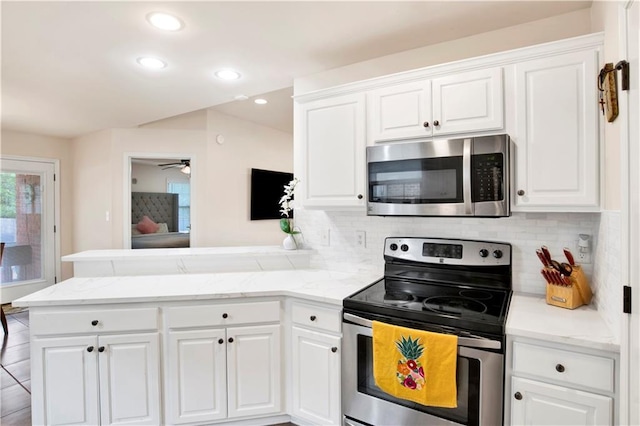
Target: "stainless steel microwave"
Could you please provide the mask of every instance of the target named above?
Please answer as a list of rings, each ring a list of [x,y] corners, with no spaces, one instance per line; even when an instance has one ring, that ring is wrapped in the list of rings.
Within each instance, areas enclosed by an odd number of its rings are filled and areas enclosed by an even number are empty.
[[[392,143],[367,147],[367,181],[368,187],[367,214],[383,216],[450,216],[503,217],[510,216],[510,200],[509,169],[510,139],[507,134],[500,135],[404,143]]]

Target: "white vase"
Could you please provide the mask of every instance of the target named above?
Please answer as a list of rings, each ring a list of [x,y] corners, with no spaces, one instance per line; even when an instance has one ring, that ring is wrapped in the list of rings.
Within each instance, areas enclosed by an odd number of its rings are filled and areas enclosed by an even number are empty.
[[[287,234],[287,235],[283,241],[283,248],[286,250],[295,250],[298,248],[294,236],[291,234]]]

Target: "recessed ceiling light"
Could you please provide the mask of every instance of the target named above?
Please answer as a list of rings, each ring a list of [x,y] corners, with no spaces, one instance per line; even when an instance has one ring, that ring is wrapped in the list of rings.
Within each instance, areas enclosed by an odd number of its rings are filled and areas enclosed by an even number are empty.
[[[269,102],[265,99],[259,98],[254,100],[254,103],[261,105],[267,104]]]
[[[149,23],[155,27],[163,30],[172,31],[176,31],[182,29],[184,25],[181,20],[174,16],[166,13],[160,12],[152,12],[147,15],[147,19]]]
[[[218,78],[226,80],[235,80],[240,78],[240,74],[237,72],[233,70],[229,69],[226,69],[215,72],[215,74]]]
[[[141,57],[137,59],[137,62],[142,66],[149,69],[161,69],[166,67],[167,65],[165,62],[159,59],[151,57]]]

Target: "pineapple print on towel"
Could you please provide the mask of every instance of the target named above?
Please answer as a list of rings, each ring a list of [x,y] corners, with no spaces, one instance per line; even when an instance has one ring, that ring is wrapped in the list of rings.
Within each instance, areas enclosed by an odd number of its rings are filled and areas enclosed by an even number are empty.
[[[421,390],[425,384],[424,369],[419,360],[422,355],[425,347],[419,343],[419,337],[414,340],[410,337],[401,336],[401,340],[396,341],[396,346],[402,357],[397,364],[397,371],[396,375],[400,384],[409,389]]]

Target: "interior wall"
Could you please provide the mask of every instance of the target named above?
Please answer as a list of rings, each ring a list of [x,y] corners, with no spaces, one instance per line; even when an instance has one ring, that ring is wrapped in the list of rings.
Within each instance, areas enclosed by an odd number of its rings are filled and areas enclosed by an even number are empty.
[[[132,179],[131,188],[131,192],[167,192],[167,185],[168,181],[176,182],[189,183],[190,179],[187,175],[181,172],[179,168],[172,168],[164,170],[160,167],[152,165],[133,163],[131,167],[131,175]],[[166,163],[175,162],[171,160],[167,160]]]
[[[207,222],[206,233],[212,245],[221,246],[264,245],[280,245],[285,236],[280,229],[278,220],[268,220],[250,221],[250,169],[255,168],[286,172],[293,172],[293,138],[291,134],[223,114],[209,108],[207,112],[208,134],[211,146],[207,160],[209,181],[219,183],[218,187],[207,186],[207,194],[210,200],[212,210],[216,214]],[[215,142],[219,134],[225,139],[222,144]]]
[[[414,69],[485,55],[532,45],[588,34],[592,32],[590,10],[582,9],[578,11],[459,39],[397,53],[303,77],[294,80],[294,96],[339,85]]]
[[[60,176],[57,177],[60,183],[60,228],[58,234],[60,238],[60,256],[73,253],[73,193],[74,171],[70,140],[66,139],[5,130],[2,130],[1,135],[2,144],[1,149],[2,155],[7,155],[40,158],[59,160],[60,168]],[[72,277],[72,265],[64,262],[61,265],[61,279],[66,279]]]

